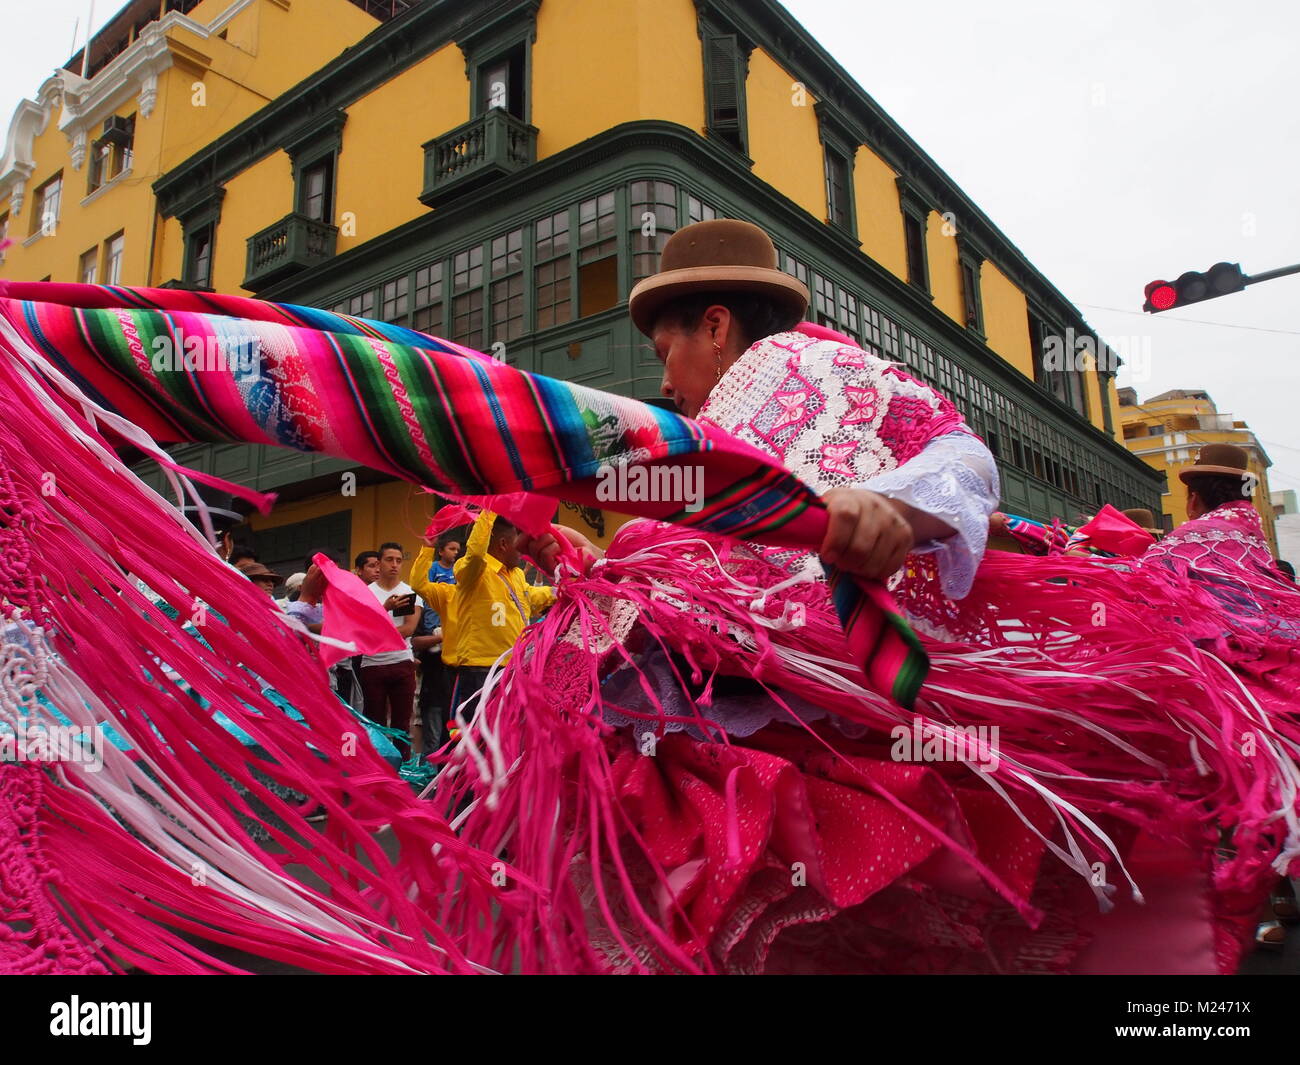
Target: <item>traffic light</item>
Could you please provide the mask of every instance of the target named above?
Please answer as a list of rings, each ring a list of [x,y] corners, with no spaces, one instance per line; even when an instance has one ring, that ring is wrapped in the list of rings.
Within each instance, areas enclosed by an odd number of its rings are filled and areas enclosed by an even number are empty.
[[[1146,286],[1143,310],[1149,313],[1155,313],[1241,291],[1246,287],[1247,280],[1239,264],[1220,262],[1204,272],[1186,272],[1172,282],[1161,280],[1153,281]]]

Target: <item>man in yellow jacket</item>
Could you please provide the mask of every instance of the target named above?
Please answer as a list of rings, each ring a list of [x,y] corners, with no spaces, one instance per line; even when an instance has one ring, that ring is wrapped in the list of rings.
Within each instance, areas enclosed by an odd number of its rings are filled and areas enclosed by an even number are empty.
[[[504,518],[485,510],[479,515],[468,538],[464,555],[454,565],[456,584],[434,583],[427,578],[434,559],[435,542],[428,540],[413,564],[409,584],[442,619],[442,658],[447,667],[449,715],[454,715],[466,702],[474,698],[481,689],[492,666],[513,648],[528,621],[554,603],[554,588],[530,585],[520,565],[520,543],[528,538]],[[475,707],[463,707],[466,720],[473,715]]]

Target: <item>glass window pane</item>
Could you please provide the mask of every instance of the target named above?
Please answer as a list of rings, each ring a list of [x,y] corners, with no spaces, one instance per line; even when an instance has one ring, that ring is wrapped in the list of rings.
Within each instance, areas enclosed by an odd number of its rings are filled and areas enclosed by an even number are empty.
[[[512,272],[522,269],[522,229],[518,229],[492,239],[492,252],[491,273],[494,278],[501,277]]]
[[[406,316],[408,296],[408,278],[403,277],[386,282],[383,288],[381,317],[385,322],[400,323]]]

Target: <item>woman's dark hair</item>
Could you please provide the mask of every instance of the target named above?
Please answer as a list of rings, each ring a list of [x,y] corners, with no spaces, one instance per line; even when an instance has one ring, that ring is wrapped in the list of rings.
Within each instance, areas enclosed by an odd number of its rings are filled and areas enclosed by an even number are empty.
[[[1212,474],[1199,474],[1188,477],[1186,484],[1189,492],[1195,492],[1205,507],[1207,512],[1230,502],[1249,500],[1250,496],[1243,493],[1243,480],[1241,476]]]
[[[745,348],[766,337],[793,329],[800,320],[800,316],[763,295],[733,292],[699,293],[679,297],[664,304],[655,316],[654,327],[670,326],[691,334],[698,328],[705,312],[710,306],[719,305],[726,307],[738,325]]]

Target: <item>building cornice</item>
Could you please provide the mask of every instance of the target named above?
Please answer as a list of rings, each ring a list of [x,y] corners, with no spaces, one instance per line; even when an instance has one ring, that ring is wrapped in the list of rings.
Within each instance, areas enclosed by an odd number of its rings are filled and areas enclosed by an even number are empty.
[[[73,170],[79,170],[85,161],[88,142],[94,139],[102,122],[134,97],[140,117],[148,119],[157,103],[159,77],[173,64],[200,77],[207,68],[211,58],[174,36],[180,29],[206,40],[213,30],[175,11],[159,20],[145,25],[136,41],[89,80],[67,69],[59,69],[41,86],[36,101],[21,100],[11,120],[0,167],[0,196],[7,192],[21,200],[23,187],[34,169],[33,154],[34,140],[46,130],[53,108],[61,106],[58,128],[66,135],[69,146],[68,156]]]
[[[925,223],[931,211],[936,209],[932,200],[925,189],[912,179],[904,175],[896,177],[896,184],[899,195],[900,207],[902,211],[913,215]]]
[[[170,12],[161,19],[146,25],[135,42],[88,81],[69,71],[62,71],[66,78],[65,105],[60,127],[71,138],[76,131],[89,129],[119,108],[134,95],[139,97],[138,109],[142,118],[149,118],[156,103],[159,76],[174,64],[201,76],[210,63],[210,57],[171,35],[176,31],[184,30],[203,40],[211,35],[210,28],[176,12]]]
[[[10,122],[6,137],[4,153],[0,160],[0,196],[9,195],[11,200],[10,208],[12,216],[22,209],[26,184],[31,178],[35,169],[33,146],[35,138],[44,133],[55,110],[63,101],[63,79],[56,73],[42,83],[35,101],[26,99],[20,101]]]
[[[818,119],[819,131],[823,140],[828,136],[841,147],[849,152],[851,163],[856,154],[856,147],[863,142],[863,135],[856,126],[837,106],[826,100],[818,99],[814,105],[814,111]]]
[[[703,42],[710,34],[721,33],[734,35],[745,60],[746,68],[756,44],[755,40],[734,17],[729,5],[715,0],[695,0],[697,15],[697,34]]]

